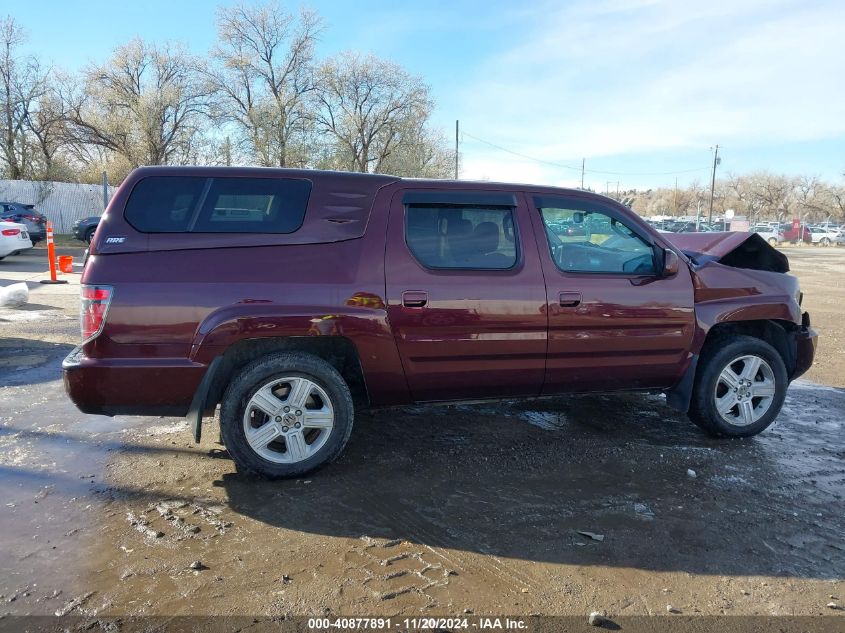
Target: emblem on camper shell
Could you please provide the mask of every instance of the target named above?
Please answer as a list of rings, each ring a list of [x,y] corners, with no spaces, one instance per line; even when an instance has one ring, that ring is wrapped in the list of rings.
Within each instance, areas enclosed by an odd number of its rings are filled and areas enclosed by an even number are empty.
[[[126,241],[126,237],[107,237],[105,241],[106,244],[120,244],[125,242]]]

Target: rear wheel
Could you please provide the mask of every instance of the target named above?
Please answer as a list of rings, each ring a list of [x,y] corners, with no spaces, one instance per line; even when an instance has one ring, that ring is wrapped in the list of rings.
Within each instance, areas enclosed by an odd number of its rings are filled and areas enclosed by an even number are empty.
[[[242,369],[228,386],[221,409],[222,440],[239,468],[271,478],[279,478],[300,476],[336,459],[345,447],[351,433],[354,414],[351,395],[348,387],[336,369],[320,358],[304,353],[279,353],[260,358]]]
[[[826,237],[824,237],[820,239],[819,244],[821,246],[826,247],[830,246],[830,239]]]
[[[95,228],[91,228],[86,231],[86,232],[84,236],[84,241],[88,244],[90,245],[93,239],[94,234],[96,229]]]
[[[777,246],[777,239],[773,238],[769,238],[768,242],[772,247]]]
[[[744,437],[756,435],[768,427],[778,415],[783,404],[788,384],[788,377],[784,363],[778,352],[766,342],[750,336],[737,336],[731,339],[710,342],[703,354],[697,372],[689,413],[690,420],[713,436]]]

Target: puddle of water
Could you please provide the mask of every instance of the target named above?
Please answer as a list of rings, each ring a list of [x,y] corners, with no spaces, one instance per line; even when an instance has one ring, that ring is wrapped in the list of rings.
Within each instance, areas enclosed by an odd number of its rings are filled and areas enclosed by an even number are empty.
[[[544,430],[554,432],[564,430],[568,423],[566,417],[563,413],[559,413],[536,411],[524,411],[520,417],[532,425]]]
[[[102,416],[87,416],[77,411],[67,399],[61,381],[51,380],[39,384],[0,389],[0,493],[4,506],[0,516],[0,530],[3,546],[0,550],[0,594],[9,597],[50,593],[59,579],[64,586],[73,586],[86,560],[95,553],[100,520],[98,497],[105,463],[115,448],[121,445],[121,438],[127,429],[145,424],[145,418],[110,418]],[[63,597],[50,599],[40,598],[49,613]],[[12,611],[21,600],[7,605]]]

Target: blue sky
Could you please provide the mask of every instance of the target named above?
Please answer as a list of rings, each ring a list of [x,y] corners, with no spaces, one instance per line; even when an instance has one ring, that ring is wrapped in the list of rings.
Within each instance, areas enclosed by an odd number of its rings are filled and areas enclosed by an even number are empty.
[[[766,169],[774,172],[812,174],[842,184],[845,164],[845,2],[838,0],[793,1],[789,0],[591,0],[568,2],[476,0],[407,3],[360,0],[307,3],[324,17],[326,25],[319,48],[322,56],[352,48],[390,58],[425,78],[437,103],[434,123],[452,140],[456,118],[462,120],[462,177],[569,185],[579,184],[581,158],[586,157],[586,183],[596,189],[657,186],[708,180],[713,144],[721,147],[720,175]],[[183,40],[194,53],[206,53],[215,40],[214,12],[218,2],[194,0],[76,1],[39,0],[6,8],[30,33],[30,47],[49,63],[72,71],[107,58],[114,47],[137,35],[150,40]],[[490,143],[539,160],[533,161],[495,148]]]

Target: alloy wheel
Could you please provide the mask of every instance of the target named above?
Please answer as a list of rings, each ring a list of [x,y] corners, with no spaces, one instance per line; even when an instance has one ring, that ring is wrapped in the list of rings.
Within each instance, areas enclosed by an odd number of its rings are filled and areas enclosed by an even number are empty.
[[[312,380],[301,376],[289,376],[274,379],[261,387],[252,395],[245,409],[243,421],[244,432],[249,446],[262,458],[275,463],[288,464],[301,462],[314,455],[327,441],[334,426],[334,410],[330,399],[325,390]]]
[[[714,392],[716,410],[723,421],[736,426],[747,426],[755,423],[767,413],[771,407],[776,393],[776,383],[774,373],[767,361],[757,355],[744,355],[736,358],[726,365],[719,375]]]

